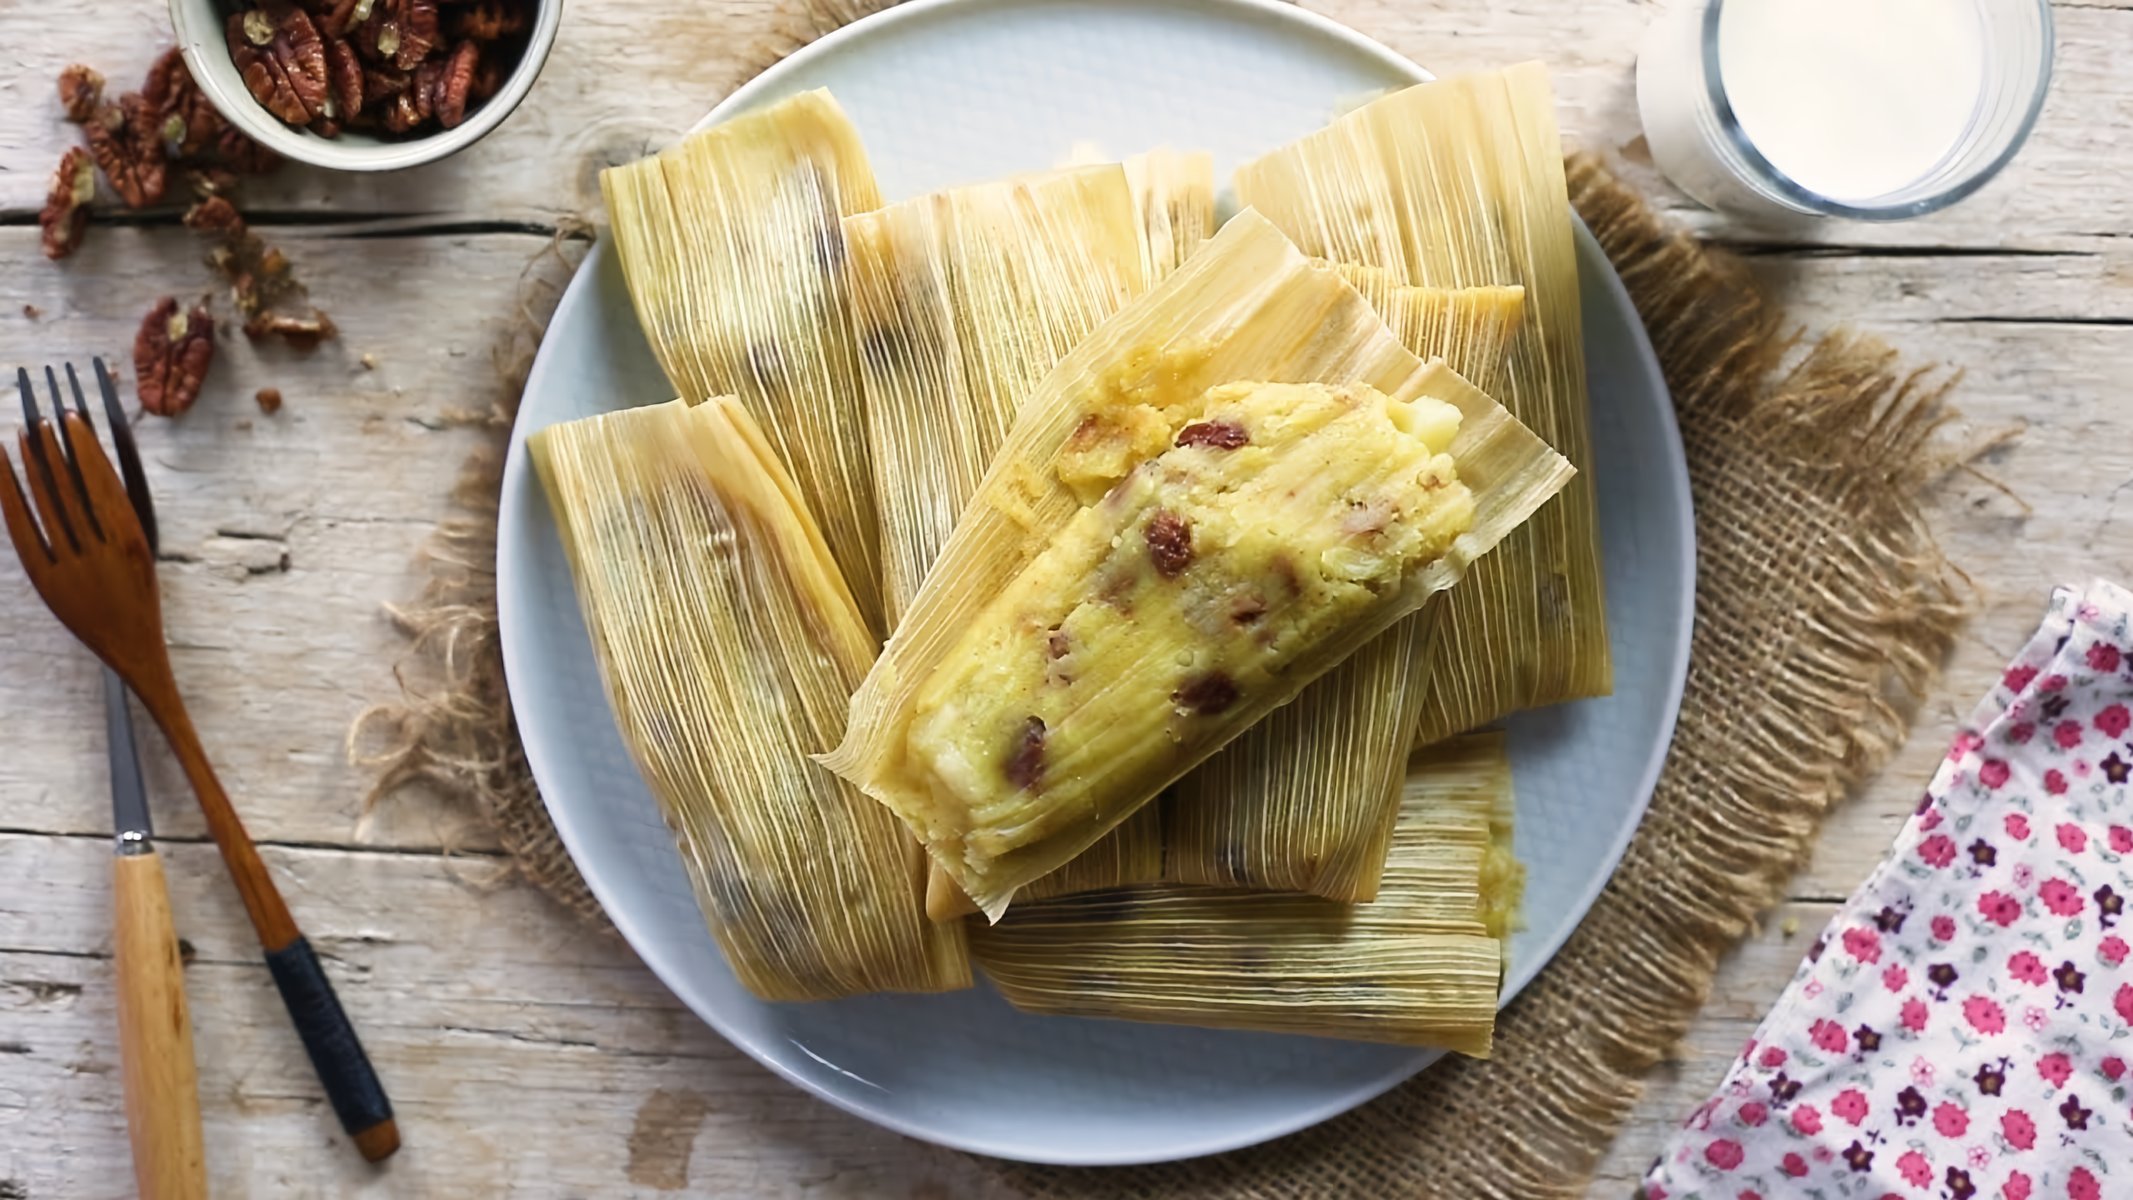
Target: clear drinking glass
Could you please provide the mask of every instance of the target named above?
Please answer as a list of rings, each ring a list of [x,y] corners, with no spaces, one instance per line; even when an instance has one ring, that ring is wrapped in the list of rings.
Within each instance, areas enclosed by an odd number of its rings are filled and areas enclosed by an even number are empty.
[[[1735,113],[1720,52],[1720,25],[1729,0],[1680,0],[1650,28],[1638,60],[1638,98],[1647,141],[1657,165],[1676,185],[1706,205],[1745,216],[1781,219],[1832,215],[1871,220],[1901,220],[1937,211],[1974,193],[2014,156],[2034,125],[2048,90],[2053,58],[2053,24],[2048,0],[1943,0],[1949,5],[1974,5],[1981,25],[1983,58],[1982,87],[1964,131],[1930,170],[1901,186],[1869,198],[1836,198],[1819,192],[1787,174],[1760,150]]]

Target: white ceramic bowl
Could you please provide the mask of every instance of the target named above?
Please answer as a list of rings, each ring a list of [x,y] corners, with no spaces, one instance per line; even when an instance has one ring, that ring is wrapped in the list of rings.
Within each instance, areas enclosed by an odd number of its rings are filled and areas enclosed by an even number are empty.
[[[437,161],[475,143],[502,122],[527,95],[550,53],[559,25],[563,0],[534,0],[534,20],[524,52],[496,94],[472,110],[460,125],[417,137],[389,140],[354,131],[330,139],[286,125],[253,99],[228,51],[225,31],[227,18],[221,0],[168,0],[175,35],[191,74],[216,108],[241,131],[286,159],[342,171],[393,171]]]

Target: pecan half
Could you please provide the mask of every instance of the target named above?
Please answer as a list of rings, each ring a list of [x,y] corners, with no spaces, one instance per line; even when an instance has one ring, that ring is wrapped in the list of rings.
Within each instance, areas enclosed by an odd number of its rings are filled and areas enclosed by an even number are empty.
[[[58,260],[72,253],[84,239],[89,212],[87,208],[95,193],[95,165],[88,151],[78,146],[67,149],[52,179],[46,201],[39,218],[43,253],[49,259]]]
[[[481,41],[491,41],[523,32],[530,24],[530,7],[502,0],[479,0],[474,4],[457,6],[451,24],[452,33],[459,38]]]
[[[440,74],[434,85],[433,108],[442,126],[448,130],[463,122],[479,56],[479,45],[472,41],[465,41],[457,45],[445,60]]]
[[[178,49],[172,48],[159,57],[151,68],[141,96],[146,107],[143,116],[154,123],[154,135],[169,160],[196,158],[213,150],[228,124],[195,83]]]
[[[139,93],[126,93],[117,104],[104,103],[84,128],[91,153],[103,174],[128,208],[143,208],[161,201],[167,184],[167,169],[157,121]]]
[[[1009,783],[1020,789],[1034,789],[1042,782],[1044,763],[1044,748],[1047,735],[1046,723],[1040,717],[1030,716],[1015,737],[1003,766],[1003,774]]]
[[[253,98],[279,119],[291,125],[306,125],[324,108],[329,92],[325,51],[320,34],[307,13],[286,1],[230,16],[225,36],[234,62]]]
[[[82,125],[90,120],[101,103],[105,79],[100,73],[82,64],[72,64],[63,69],[58,78],[58,92],[67,121]]]
[[[179,416],[195,403],[214,354],[212,317],[203,306],[195,306],[188,312],[181,312],[174,297],[162,297],[145,317],[134,341],[134,360],[137,390],[145,410],[165,418]]]
[[[345,40],[336,37],[325,40],[325,53],[331,94],[336,110],[333,115],[342,119],[352,118],[361,112],[365,98],[365,72],[352,47]]]
[[[1168,510],[1158,509],[1149,519],[1144,528],[1143,535],[1155,568],[1164,578],[1174,578],[1185,570],[1193,560],[1192,534],[1189,522]]]
[[[379,21],[374,44],[380,58],[389,59],[399,70],[408,71],[426,59],[439,40],[440,24],[435,0],[382,0],[383,19]]]
[[[242,175],[256,175],[271,172],[281,164],[282,160],[279,155],[232,126],[226,126],[218,136],[215,154],[216,160]]]
[[[1221,421],[1209,421],[1186,425],[1176,437],[1175,445],[1180,447],[1199,446],[1227,450],[1239,448],[1249,443],[1249,433],[1244,427],[1233,422]]]

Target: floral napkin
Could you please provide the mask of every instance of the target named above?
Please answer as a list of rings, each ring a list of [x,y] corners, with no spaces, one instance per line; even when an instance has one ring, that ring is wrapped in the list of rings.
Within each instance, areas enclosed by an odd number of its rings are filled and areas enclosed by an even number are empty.
[[[2043,624],[1963,728],[1888,857],[1832,921],[1717,1091],[1687,1122],[1645,1179],[1649,1200],[1933,1199],[2100,1200],[2133,1196],[2133,1117],[2127,1076],[2133,1060],[2133,925],[2122,924],[2133,887],[2133,593],[2102,582],[2056,591]]]

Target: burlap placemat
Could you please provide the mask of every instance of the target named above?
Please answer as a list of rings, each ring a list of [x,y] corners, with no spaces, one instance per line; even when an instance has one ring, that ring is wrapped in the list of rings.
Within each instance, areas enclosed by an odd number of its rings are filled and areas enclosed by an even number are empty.
[[[1695,496],[1700,567],[1691,666],[1674,745],[1643,826],[1609,887],[1561,954],[1503,1017],[1492,1062],[1452,1059],[1362,1109],[1286,1140],[1224,1156],[1149,1168],[1076,1171],[1000,1164],[1000,1174],[1034,1197],[1306,1197],[1411,1196],[1529,1200],[1576,1195],[1636,1100],[1643,1075],[1682,1034],[1707,995],[1716,962],[1801,865],[1823,815],[1886,758],[1907,732],[1907,703],[1926,686],[1962,619],[1962,604],[1921,515],[1921,496],[1950,459],[1931,451],[1941,392],[1880,343],[1836,333],[1802,346],[1736,263],[1670,230],[1592,158],[1571,159],[1572,199],[1619,272],[1643,318],[1675,398]],[[438,532],[425,594],[392,614],[413,639],[398,699],[363,715],[350,747],[379,771],[379,795],[419,782],[466,801],[492,821],[523,876],[592,924],[607,925],[550,826],[515,736],[495,634],[494,557],[498,454],[473,460],[454,495],[466,512]],[[878,0],[797,0],[755,66],[882,5]],[[489,419],[499,434],[508,429],[526,362],[560,274],[551,264],[530,273],[523,339],[505,355],[506,399]]]

